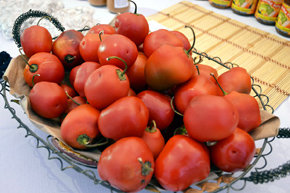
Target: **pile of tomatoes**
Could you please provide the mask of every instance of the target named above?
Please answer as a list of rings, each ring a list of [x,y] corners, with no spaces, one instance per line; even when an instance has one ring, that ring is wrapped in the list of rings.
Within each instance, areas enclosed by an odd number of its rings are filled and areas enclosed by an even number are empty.
[[[251,79],[246,70],[240,67],[235,67],[220,75],[213,67],[205,64],[195,64],[191,51],[192,47],[186,36],[180,32],[162,29],[150,32],[147,20],[141,13],[121,13],[116,17],[114,25],[98,24],[85,33],[73,29],[64,31],[54,41],[46,28],[36,25],[26,28],[21,36],[21,44],[24,52],[28,59],[24,72],[24,79],[31,88],[29,98],[32,110],[43,118],[60,120],[61,137],[64,142],[73,148],[83,150],[101,145],[97,143],[99,139],[108,139],[103,148],[98,165],[99,176],[113,186],[125,192],[137,192],[146,187],[154,176],[164,189],[174,191],[184,190],[192,184],[207,178],[213,166],[225,172],[233,172],[244,169],[251,161],[255,153],[255,142],[248,133],[260,125],[261,121],[259,106],[256,100],[249,94],[251,90]]]

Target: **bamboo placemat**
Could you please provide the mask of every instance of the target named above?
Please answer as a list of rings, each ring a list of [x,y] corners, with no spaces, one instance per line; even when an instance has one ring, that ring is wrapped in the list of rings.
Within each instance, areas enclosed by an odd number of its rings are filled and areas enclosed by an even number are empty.
[[[231,62],[247,69],[247,70],[253,78],[256,84],[260,85],[262,89],[262,93],[268,96],[270,100],[269,103],[275,110],[289,95],[290,91],[290,42],[277,36],[252,27],[224,16],[213,12],[187,1],[183,1],[150,16],[149,15],[148,20],[153,20],[172,30],[177,30],[183,33],[192,41],[193,37],[191,31],[184,27],[186,24],[192,26],[196,35],[196,41],[195,48],[201,52],[205,52],[212,57],[218,56],[224,62]],[[207,63],[215,67],[220,75],[226,69],[213,62],[208,61]]]

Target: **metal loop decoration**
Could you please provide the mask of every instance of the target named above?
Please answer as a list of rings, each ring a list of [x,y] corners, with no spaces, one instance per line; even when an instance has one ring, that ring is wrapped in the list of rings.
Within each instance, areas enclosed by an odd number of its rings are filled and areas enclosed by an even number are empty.
[[[59,21],[55,18],[49,14],[45,12],[36,10],[30,10],[27,12],[22,14],[15,20],[12,31],[14,41],[18,47],[19,48],[21,47],[20,36],[20,32],[21,26],[26,20],[30,18],[41,17],[50,18],[51,23],[59,30],[60,30],[62,33],[65,29]]]

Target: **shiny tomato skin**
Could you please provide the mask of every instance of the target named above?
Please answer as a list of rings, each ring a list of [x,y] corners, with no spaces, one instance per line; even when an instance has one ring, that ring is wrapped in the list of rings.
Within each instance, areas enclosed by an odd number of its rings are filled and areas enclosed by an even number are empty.
[[[129,79],[131,88],[132,88],[136,91],[140,91],[144,89],[145,89],[146,85],[145,74],[144,75],[146,60],[147,62],[147,57],[141,52],[139,52],[137,58],[132,66],[128,69],[126,73]]]
[[[154,161],[153,156],[150,150],[146,144],[141,138],[135,137],[127,137],[119,140],[105,149],[102,153],[99,160],[98,165],[98,173],[102,180],[108,181],[111,185],[125,192],[136,192],[140,191],[145,188],[150,181],[152,177],[154,169]],[[142,172],[143,166],[144,162],[149,169]],[[139,162],[142,160],[143,164]]]
[[[248,94],[251,92],[252,87],[251,82],[251,78],[249,74],[245,68],[241,67],[234,67],[229,70],[219,75],[218,80],[219,83],[224,90],[225,92],[230,93],[231,91],[235,91],[243,93]]]
[[[63,32],[58,37],[53,43],[52,50],[52,51],[60,60],[66,69],[71,69],[76,66],[80,64],[83,61],[81,57],[79,49],[79,45],[84,36],[82,33],[76,30],[67,30]]]
[[[86,81],[91,73],[95,71],[94,70],[98,69],[101,65],[99,63],[95,62],[85,62],[83,63],[82,63],[76,73],[74,83],[73,85],[78,94],[83,97],[85,96],[84,90],[84,86],[86,82]]]
[[[212,159],[213,164],[223,171],[230,172],[235,172],[241,170],[245,168],[249,165],[255,154],[256,149],[255,147],[255,143],[252,137],[245,131],[241,129],[237,128],[236,128],[235,132],[230,136],[222,140],[218,141],[215,145],[210,147],[211,161]]]
[[[60,85],[64,90],[69,96],[66,96],[69,98],[70,95],[70,97],[74,97],[78,94],[76,92],[72,87],[65,83],[61,83],[61,85]]]
[[[47,52],[49,53],[52,49],[52,37],[48,30],[41,26],[35,25],[24,29],[24,30],[20,37],[21,45],[26,56],[30,58],[33,55],[39,52]]]
[[[85,84],[84,89],[85,95],[89,103],[96,108],[101,110],[102,109],[108,106],[118,99],[128,95],[130,87],[129,81],[127,76],[128,75],[124,74],[124,80],[120,80],[120,79],[117,74],[117,71],[123,72],[120,68],[112,65],[105,65],[100,67],[90,74]]]
[[[181,85],[177,86],[177,87],[174,93],[174,101],[176,108],[179,112],[183,114],[185,110],[188,106],[191,100],[195,97],[201,95],[219,95],[219,87],[214,83],[207,77],[203,75],[197,75],[185,83]]]
[[[107,138],[118,140],[125,137],[134,136],[141,137],[148,123],[149,116],[149,112],[147,108],[143,102],[138,97],[132,96],[127,96],[121,98],[117,100],[106,108],[102,110],[100,116],[98,124],[99,125],[99,129],[102,135]]]
[[[82,140],[78,140],[80,136],[86,136],[87,143],[89,143],[93,141],[93,139],[97,137],[99,133],[98,126],[99,111],[88,104],[82,104],[69,112],[64,119],[61,124],[61,128],[60,129],[61,133],[61,137],[64,141],[66,143],[70,146],[77,149],[85,149],[87,148],[83,143],[82,145]]]
[[[201,142],[221,140],[229,136],[233,133],[237,126],[239,118],[237,109],[228,101],[222,96],[208,95],[200,95],[192,99],[185,111],[183,119],[184,124],[189,136]]]
[[[112,34],[103,39],[99,46],[98,53],[99,63],[102,65],[114,65],[122,69],[125,69],[125,64],[120,60],[119,59],[115,59],[107,60],[107,58],[112,56],[116,56],[123,59],[127,64],[128,68],[133,65],[138,55],[138,51],[137,47],[134,42],[125,36],[124,36],[120,34]]]
[[[37,65],[37,70],[34,72],[31,71],[29,65],[26,65],[23,72],[26,83],[31,87],[33,86],[33,82],[36,83],[42,81],[47,81],[51,82],[60,83],[64,79],[65,71],[64,73],[64,68],[62,64],[58,58],[54,55],[50,53],[44,52],[39,52],[30,57],[29,61],[27,62],[31,65]],[[35,76],[33,75],[39,74],[39,76]],[[34,76],[34,80],[33,81],[33,76]]]
[[[238,111],[239,115],[239,119],[238,126],[239,128],[244,130],[247,132],[249,132],[258,127],[261,123],[261,119],[260,108],[257,100],[252,96],[248,94],[236,92],[237,91],[233,91],[226,95],[225,94],[225,98],[229,101],[235,106]]]
[[[175,35],[168,30],[164,29],[159,29],[148,34],[145,39],[143,45],[143,50],[146,56],[148,57],[157,49],[161,46],[165,44],[167,44],[178,47],[183,47],[183,42]]]
[[[150,90],[144,90],[137,94],[137,98],[138,96],[144,103],[145,104],[149,111],[149,121],[155,120],[157,128],[161,129],[159,130],[163,130],[165,129],[170,125],[173,120],[174,116],[174,112],[172,108],[171,107],[170,102],[171,98],[168,96],[156,91]]]
[[[115,28],[112,26],[108,24],[98,24],[94,26],[88,31],[87,35],[88,34],[99,34],[102,30],[104,34],[115,34],[116,32]]]
[[[72,97],[72,99],[68,99],[67,104],[67,105],[66,109],[64,113],[66,114],[68,113],[75,108],[82,104],[86,104],[86,101],[84,97],[78,96],[74,96],[76,97]]]
[[[149,25],[146,18],[141,14],[136,14],[128,12],[126,12],[116,16],[115,23],[115,28],[117,33],[125,36],[132,40],[137,46],[138,46],[143,43],[146,36],[148,35],[149,31]]]
[[[187,37],[182,33],[178,31],[169,31],[172,33],[179,39],[181,40],[183,44],[183,48],[186,50],[189,50],[191,47],[191,45]]]
[[[169,45],[165,44],[160,47],[153,52],[147,60],[145,67],[145,76],[146,82],[152,89],[160,91],[169,89],[179,84],[181,84],[187,81],[191,78],[193,74],[195,69],[193,67],[193,61],[191,57],[187,55],[182,47],[176,47]]]
[[[41,81],[43,82],[36,83],[29,93],[29,99],[31,106],[32,109],[39,115],[45,118],[56,118],[60,116],[65,110],[67,105],[67,97],[62,87],[57,84],[53,82]]]
[[[157,158],[155,162],[155,176],[158,181],[166,190],[175,191],[179,191],[184,190],[189,187],[192,183],[198,182],[204,179],[209,175],[210,169],[210,159],[209,154],[206,148],[201,143],[197,142],[189,137],[182,135],[174,135],[165,145],[165,146]]]
[[[141,138],[143,139],[148,146],[152,153],[153,153],[154,159],[156,159],[164,147],[165,143],[164,137],[162,135],[159,129],[157,128],[152,129],[150,130],[146,128],[146,129],[143,134]]]
[[[98,34],[86,34],[81,41],[79,47],[80,54],[84,61],[88,61],[97,62],[99,61],[97,53],[99,46],[100,42],[101,42]]]
[[[69,75],[69,81],[72,86],[74,85],[74,82],[76,75],[77,72],[80,67],[80,65],[76,66],[70,70]]]

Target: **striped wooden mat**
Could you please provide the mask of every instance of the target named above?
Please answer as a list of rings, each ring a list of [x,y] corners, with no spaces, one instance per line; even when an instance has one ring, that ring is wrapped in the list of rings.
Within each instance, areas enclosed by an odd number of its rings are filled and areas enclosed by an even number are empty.
[[[260,85],[262,89],[262,93],[269,97],[269,104],[275,109],[289,96],[290,90],[290,42],[277,36],[252,27],[224,16],[213,12],[187,1],[183,1],[146,18],[149,20],[153,20],[172,30],[177,30],[183,33],[192,41],[193,36],[191,31],[183,26],[188,25],[192,26],[196,35],[195,48],[200,52],[205,52],[212,57],[218,56],[224,62],[231,62],[247,69],[253,78],[256,84]],[[215,67],[220,75],[227,69],[214,62],[206,61],[206,63]]]

